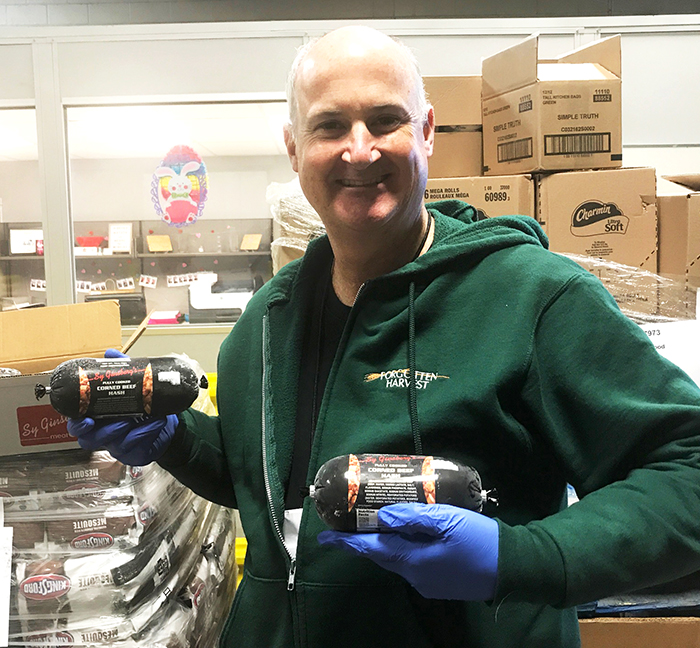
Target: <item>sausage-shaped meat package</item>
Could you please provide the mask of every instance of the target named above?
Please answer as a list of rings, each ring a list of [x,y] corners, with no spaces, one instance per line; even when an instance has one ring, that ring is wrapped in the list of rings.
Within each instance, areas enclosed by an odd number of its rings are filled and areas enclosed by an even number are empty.
[[[62,363],[52,372],[48,387],[38,383],[35,388],[35,394],[38,400],[48,393],[52,407],[61,414],[72,418],[85,417],[98,418],[147,415],[160,416],[178,413],[185,410],[197,399],[200,387],[207,387],[206,377],[199,378],[191,365],[178,357],[154,357],[150,358],[84,358],[68,360]]]
[[[342,531],[374,532],[383,530],[377,519],[377,512],[383,505],[411,502],[449,504],[480,512],[486,499],[493,499],[490,493],[483,492],[480,475],[474,468],[462,465],[454,461],[431,456],[375,454],[350,454],[336,457],[324,463],[319,469],[309,490],[320,518],[331,528]]]

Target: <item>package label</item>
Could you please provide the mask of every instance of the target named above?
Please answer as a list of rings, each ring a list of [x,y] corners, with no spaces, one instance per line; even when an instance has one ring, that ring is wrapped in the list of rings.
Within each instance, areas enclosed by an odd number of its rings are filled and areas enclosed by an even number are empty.
[[[683,320],[675,322],[666,322],[640,325],[660,354],[678,366],[689,375],[694,382],[700,386],[700,320]]]
[[[576,237],[596,236],[607,234],[626,234],[630,220],[614,202],[605,203],[594,199],[585,202],[577,206],[572,213],[571,226],[571,233]]]
[[[147,358],[126,359],[100,359],[86,358],[79,361],[77,380],[79,384],[79,398],[78,415],[83,416],[89,412],[92,416],[102,416],[117,413],[128,415],[135,415],[143,412],[150,413],[153,389],[154,374],[151,364]],[[62,372],[56,380],[65,390],[67,394],[72,394],[74,373],[67,363],[56,369],[56,375]],[[59,388],[54,388],[54,392],[63,395]],[[61,379],[65,372],[65,380],[61,383]]]
[[[435,484],[436,476],[432,457],[388,456],[382,459],[369,455],[360,458],[350,455],[348,478],[349,506],[355,508],[357,517],[357,530],[366,530],[378,527],[377,510],[387,504],[398,502],[410,502],[435,503]]]
[[[20,444],[25,447],[58,443],[63,443],[74,440],[69,434],[67,428],[67,417],[60,414],[50,405],[20,406],[16,409]]]

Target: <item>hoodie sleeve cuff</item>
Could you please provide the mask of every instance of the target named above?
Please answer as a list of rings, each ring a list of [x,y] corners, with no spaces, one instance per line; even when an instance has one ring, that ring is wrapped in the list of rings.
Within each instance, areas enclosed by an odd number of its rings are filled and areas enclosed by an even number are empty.
[[[157,463],[165,469],[181,467],[187,463],[191,456],[193,448],[193,436],[188,430],[186,424],[181,415],[179,416],[177,425],[171,442],[165,452],[159,459]]]
[[[542,603],[557,607],[565,607],[566,595],[566,573],[563,557],[554,539],[535,522],[525,525],[509,526],[499,521],[499,555],[498,580],[493,603],[497,605],[504,601],[526,601],[532,603]]]

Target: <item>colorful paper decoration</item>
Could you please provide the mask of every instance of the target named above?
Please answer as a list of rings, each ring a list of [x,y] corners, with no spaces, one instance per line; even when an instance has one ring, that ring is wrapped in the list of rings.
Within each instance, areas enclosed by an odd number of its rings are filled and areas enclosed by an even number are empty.
[[[155,210],[162,220],[169,225],[181,227],[194,223],[201,216],[208,193],[208,178],[205,164],[194,150],[187,146],[179,145],[172,148],[161,162],[154,173],[151,188],[151,194]]]

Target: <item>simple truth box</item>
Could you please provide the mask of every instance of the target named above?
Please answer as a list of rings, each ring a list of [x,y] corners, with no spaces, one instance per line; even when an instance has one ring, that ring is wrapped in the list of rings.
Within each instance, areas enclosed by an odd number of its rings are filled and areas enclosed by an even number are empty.
[[[484,175],[499,175],[532,172],[621,167],[622,163],[621,120],[621,58],[620,35],[591,43],[553,61],[538,60],[538,36],[533,36],[482,61],[482,113],[484,148]]]

